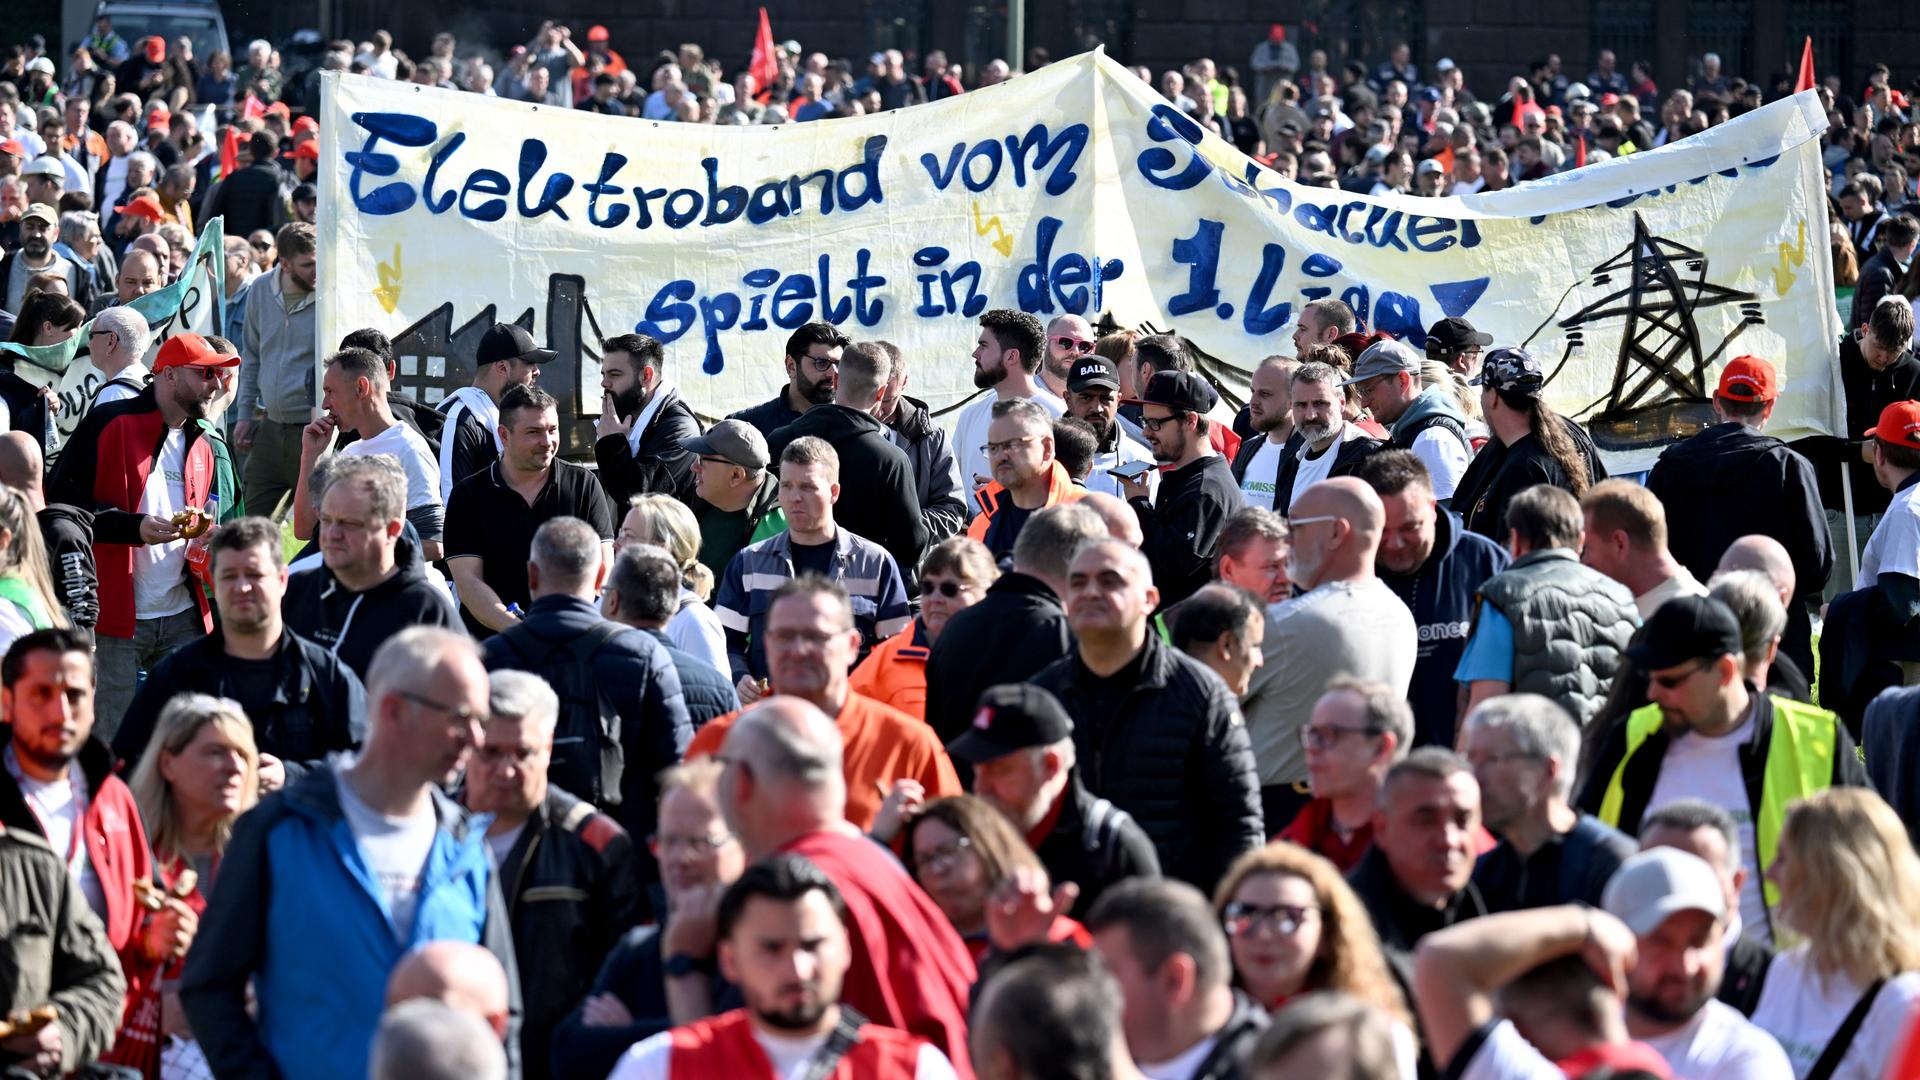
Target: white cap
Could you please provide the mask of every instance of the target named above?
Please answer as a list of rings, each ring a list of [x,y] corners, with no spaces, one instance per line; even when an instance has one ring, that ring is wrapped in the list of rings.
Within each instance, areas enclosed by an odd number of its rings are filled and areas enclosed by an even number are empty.
[[[43,56],[34,59],[25,67],[28,73],[41,72],[51,76],[56,74],[56,67],[50,58]]]
[[[1436,63],[1436,71],[1442,73],[1454,70],[1457,66],[1452,59],[1443,57]]]
[[[1623,862],[1605,886],[1602,898],[1602,908],[1623,921],[1637,936],[1647,936],[1668,918],[1681,911],[1696,910],[1708,913],[1716,919],[1725,918],[1725,895],[1712,866],[1696,855],[1671,847],[1656,847],[1638,853]]]

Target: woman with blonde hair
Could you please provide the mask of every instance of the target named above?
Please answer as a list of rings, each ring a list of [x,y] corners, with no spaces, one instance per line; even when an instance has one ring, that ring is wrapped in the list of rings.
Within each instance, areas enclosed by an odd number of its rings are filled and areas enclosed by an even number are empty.
[[[669,619],[664,632],[673,645],[724,673],[729,670],[724,631],[709,603],[714,584],[712,572],[697,559],[702,538],[699,525],[690,508],[666,494],[652,493],[633,496],[616,539],[615,552],[632,543],[649,543],[666,550],[681,568],[682,586],[678,611]]]
[[[1897,1050],[1920,995],[1920,860],[1898,815],[1869,788],[1823,790],[1788,807],[1767,879],[1778,891],[1774,931],[1790,947],[1778,954],[1769,967],[1751,1022],[1775,1036],[1801,1079],[1817,1075],[1829,1080],[1877,1080]]]
[[[949,919],[979,962],[992,947],[988,935],[987,904],[995,889],[1017,873],[1037,879],[1042,896],[1049,891],[1043,864],[1009,820],[994,806],[970,794],[937,799],[923,807],[907,825],[904,845],[909,873]],[[1091,937],[1080,923],[1063,914],[1055,916],[1045,938],[1052,942],[1072,940],[1090,948]],[[885,826],[876,824],[876,835]]]
[[[260,795],[259,757],[251,723],[237,702],[189,692],[175,697],[161,712],[152,737],[133,771],[130,784],[154,854],[154,891],[169,898],[165,907],[179,919],[182,906],[196,919],[204,910],[237,819],[256,805]],[[151,1062],[119,1061],[141,1068],[149,1076],[189,1075],[200,1054],[176,995],[184,954],[139,974],[128,972],[132,993],[150,995],[160,1007],[154,1010],[128,1009],[130,1025],[144,1014],[158,1025],[159,1059]]]
[[[1214,905],[1228,938],[1237,987],[1260,1005],[1275,1012],[1294,999],[1319,991],[1339,991],[1379,1010],[1393,1019],[1393,1044],[1401,1075],[1410,1079],[1416,1074],[1417,1054],[1406,1002],[1390,972],[1367,910],[1331,861],[1290,842],[1276,841],[1240,856],[1229,868],[1214,890]]]
[[[982,599],[999,574],[991,553],[981,542],[961,535],[942,540],[923,557],[920,569],[921,612],[907,628],[874,648],[851,672],[849,686],[855,692],[920,719],[925,720],[927,693],[926,665],[929,652],[950,617]]]
[[[0,488],[0,653],[17,639],[35,630],[72,625],[54,590],[49,562],[34,510],[25,495],[13,487]]]

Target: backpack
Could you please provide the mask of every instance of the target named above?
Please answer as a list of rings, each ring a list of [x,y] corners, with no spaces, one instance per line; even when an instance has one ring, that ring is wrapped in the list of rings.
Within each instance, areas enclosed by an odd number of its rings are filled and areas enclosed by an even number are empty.
[[[542,678],[556,691],[560,705],[549,772],[550,781],[569,793],[605,810],[620,803],[624,760],[621,716],[594,675],[592,661],[601,648],[629,627],[605,620],[567,641],[553,641],[518,623],[497,635],[522,662],[513,666]]]

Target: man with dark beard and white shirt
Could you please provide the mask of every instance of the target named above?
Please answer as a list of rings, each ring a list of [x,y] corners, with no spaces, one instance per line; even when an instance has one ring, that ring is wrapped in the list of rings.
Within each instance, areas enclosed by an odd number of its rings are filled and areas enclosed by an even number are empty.
[[[976,514],[984,508],[973,494],[993,480],[986,447],[993,406],[996,401],[1030,397],[1056,419],[1065,413],[1065,404],[1038,379],[1046,357],[1046,335],[1037,317],[1007,308],[985,311],[979,320],[981,329],[974,354],[974,385],[980,389],[992,389],[993,393],[976,398],[961,411],[955,423],[953,445],[963,487],[969,492],[968,515]]]
[[[1158,487],[1158,467],[1148,447],[1128,434],[1119,422],[1117,412],[1120,387],[1116,365],[1105,357],[1088,354],[1073,362],[1066,384],[1067,414],[1086,423],[1093,429],[1097,441],[1091,472],[1083,482],[1089,491],[1102,492],[1124,500],[1126,495],[1120,481],[1112,472],[1131,473],[1144,467],[1149,494]]]
[[[1275,355],[1264,359],[1251,376],[1246,416],[1254,434],[1244,440],[1232,463],[1232,470],[1248,506],[1273,510],[1274,490],[1282,455],[1296,444],[1292,404],[1292,377],[1301,362],[1293,358]]]

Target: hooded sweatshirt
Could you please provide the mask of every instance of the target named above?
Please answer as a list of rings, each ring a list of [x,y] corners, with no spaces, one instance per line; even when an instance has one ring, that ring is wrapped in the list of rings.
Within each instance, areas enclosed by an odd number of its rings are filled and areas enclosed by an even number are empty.
[[[1423,565],[1410,575],[1394,575],[1382,570],[1379,578],[1409,607],[1417,629],[1418,649],[1408,697],[1415,719],[1414,746],[1453,747],[1458,703],[1454,674],[1470,636],[1474,600],[1485,581],[1506,569],[1511,560],[1506,550],[1484,536],[1466,531],[1459,515],[1443,510],[1437,516],[1434,548]]]
[[[92,630],[99,612],[98,578],[93,549],[93,514],[84,508],[62,504],[51,504],[37,513],[37,521],[45,545],[55,593],[75,625]]]
[[[800,436],[820,437],[833,446],[840,458],[839,480],[841,493],[832,513],[837,525],[888,550],[904,579],[912,579],[928,538],[927,526],[921,517],[912,465],[905,453],[888,439],[886,427],[869,414],[833,402],[811,408],[797,420],[768,438],[769,459],[778,462],[785,447]]]
[[[396,573],[362,592],[354,592],[339,583],[332,571],[324,565],[292,575],[282,607],[287,628],[325,648],[364,680],[379,647],[400,630],[419,625],[436,626],[458,631],[462,627],[447,593],[428,579],[420,550],[403,535],[395,548]]]
[[[1449,500],[1472,455],[1471,442],[1467,433],[1466,419],[1451,396],[1438,387],[1431,387],[1418,394],[1392,426],[1389,443],[1392,447],[1411,450],[1427,468],[1431,476],[1436,499]]]

